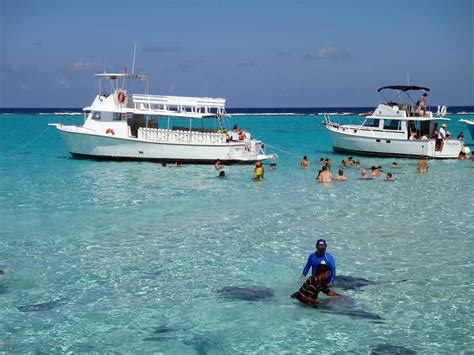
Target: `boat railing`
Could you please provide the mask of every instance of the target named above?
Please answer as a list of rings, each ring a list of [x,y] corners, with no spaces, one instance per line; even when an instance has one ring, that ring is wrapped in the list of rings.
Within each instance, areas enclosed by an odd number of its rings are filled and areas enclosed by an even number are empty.
[[[184,113],[188,112],[200,114],[216,114],[225,115],[225,99],[221,98],[193,97],[168,96],[156,95],[149,95],[135,94],[132,96],[133,100],[134,109],[147,110],[168,111],[171,113]]]
[[[209,144],[213,144],[226,143],[226,138],[225,134],[221,133],[215,133],[201,132],[191,131],[175,130],[161,129],[140,127],[138,131],[138,139],[153,141],[178,142],[194,143]]]

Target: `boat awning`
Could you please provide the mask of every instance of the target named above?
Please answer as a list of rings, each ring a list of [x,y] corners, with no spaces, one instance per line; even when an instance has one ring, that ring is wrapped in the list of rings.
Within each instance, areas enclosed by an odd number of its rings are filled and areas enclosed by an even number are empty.
[[[376,90],[379,92],[386,89],[400,90],[405,92],[408,91],[415,90],[419,90],[430,91],[430,89],[426,87],[415,86],[397,85],[392,85],[390,86],[385,86]]]
[[[103,73],[99,74],[94,74],[94,76],[101,78],[113,80],[126,78],[130,78],[131,79],[136,78],[144,80],[148,79],[147,75],[139,74],[138,74],[118,73]]]

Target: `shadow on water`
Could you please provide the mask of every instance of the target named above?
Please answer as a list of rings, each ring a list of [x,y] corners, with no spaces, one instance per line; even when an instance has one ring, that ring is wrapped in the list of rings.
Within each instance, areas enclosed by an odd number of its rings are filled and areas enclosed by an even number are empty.
[[[374,323],[383,323],[383,318],[377,314],[365,311],[359,308],[351,298],[346,296],[338,296],[325,299],[318,300],[318,305],[312,306],[322,313],[344,316],[347,316],[352,318],[368,320]]]
[[[350,290],[354,290],[373,285],[378,285],[386,283],[398,283],[407,281],[406,279],[387,282],[370,281],[364,278],[342,275],[338,275],[335,282],[334,287],[336,289]]]
[[[61,298],[63,299],[59,299],[43,303],[27,305],[22,306],[18,306],[17,309],[22,312],[29,312],[44,311],[52,309],[65,304],[65,299]]]
[[[149,337],[142,339],[145,341],[162,341],[168,339],[175,338],[175,330],[172,328],[165,326],[160,326],[152,329],[151,335]]]
[[[261,301],[269,299],[274,297],[273,290],[269,288],[254,286],[240,287],[232,286],[230,287],[225,287],[221,289],[217,290],[217,293],[224,298],[232,300],[257,301]]]
[[[374,346],[373,347],[372,345],[370,354],[373,355],[389,354],[398,355],[411,355],[416,354],[416,352],[410,349],[408,349],[403,347],[395,346],[388,344],[379,344]]]
[[[338,289],[337,288],[345,290],[353,290],[367,286],[376,284],[378,283],[374,282],[368,280],[364,278],[353,277],[353,276],[338,275],[335,282],[334,287],[334,288]]]

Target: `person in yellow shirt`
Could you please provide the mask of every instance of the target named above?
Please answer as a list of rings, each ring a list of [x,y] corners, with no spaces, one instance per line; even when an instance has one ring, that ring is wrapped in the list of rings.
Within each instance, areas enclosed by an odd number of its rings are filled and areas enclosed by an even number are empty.
[[[256,161],[256,166],[254,172],[255,177],[254,177],[256,181],[261,180],[264,178],[264,170],[262,162],[258,161],[257,163]]]

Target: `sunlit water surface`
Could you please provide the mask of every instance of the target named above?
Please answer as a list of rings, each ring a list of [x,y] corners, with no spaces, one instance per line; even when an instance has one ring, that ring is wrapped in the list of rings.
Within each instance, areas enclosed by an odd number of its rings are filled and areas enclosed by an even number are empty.
[[[280,154],[276,171],[267,170],[263,183],[251,181],[253,166],[225,167],[227,178],[220,180],[212,166],[163,167],[155,163],[103,162],[71,159],[54,127],[45,130],[48,122],[81,123],[81,117],[69,117],[4,115],[0,117],[0,225],[0,267],[6,274],[0,277],[0,352],[152,352],[201,354],[236,353],[367,353],[393,349],[426,353],[456,353],[473,350],[473,190],[474,164],[468,161],[430,161],[428,174],[417,175],[415,160],[399,159],[400,169],[390,169],[391,159],[360,157],[365,168],[377,163],[394,174],[394,181],[362,181],[356,168],[346,168],[347,182],[322,185],[315,182],[319,158],[329,156],[337,165],[345,156],[333,153],[319,116],[242,116],[232,120],[266,142],[268,151]],[[348,299],[316,308],[303,307],[288,296],[302,285],[298,278],[317,238],[325,238],[337,262],[337,274],[368,279],[370,284],[362,288],[339,290]],[[271,295],[253,300],[219,291],[226,287],[261,288]],[[312,162],[311,169],[299,169],[299,160],[307,154]],[[455,115],[449,129],[455,133],[464,128]],[[473,148],[466,130],[467,143]]]

